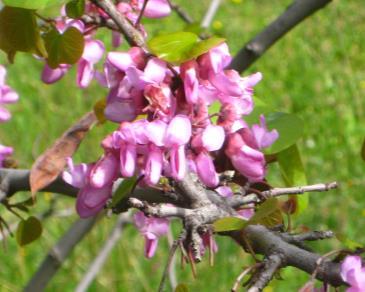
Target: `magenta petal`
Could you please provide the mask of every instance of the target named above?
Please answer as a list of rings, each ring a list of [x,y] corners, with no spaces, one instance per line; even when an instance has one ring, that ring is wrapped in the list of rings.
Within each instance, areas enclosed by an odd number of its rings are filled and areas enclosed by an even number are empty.
[[[169,4],[167,0],[149,0],[146,7],[144,12],[144,16],[148,18],[160,18],[168,16],[171,13],[171,9]],[[141,10],[144,0],[138,0],[139,6]]]
[[[78,165],[74,165],[72,159],[70,157],[66,159],[68,166],[68,171],[64,171],[62,175],[63,180],[69,184],[77,188],[82,188],[85,186],[90,173],[93,165],[91,164],[87,164],[83,163]]]
[[[231,156],[231,160],[233,165],[238,171],[244,175],[251,181],[258,181],[262,180],[265,174],[265,159],[263,153],[260,152],[246,145],[244,145],[237,154]]]
[[[225,137],[224,129],[220,126],[210,125],[208,125],[204,130],[202,134],[202,144],[205,149],[209,151],[215,151],[220,149],[224,143]]]
[[[90,176],[90,182],[91,186],[97,188],[101,188],[112,183],[116,178],[118,172],[119,166],[119,161],[117,157],[112,153],[108,153],[98,161],[91,171]]]
[[[14,103],[18,101],[19,97],[17,93],[8,86],[6,85],[4,85],[0,90],[0,103]]]
[[[198,99],[199,91],[199,82],[196,76],[196,71],[192,68],[185,72],[184,85],[185,94],[186,100],[188,103],[193,104],[197,103]]]
[[[11,118],[11,114],[8,110],[3,107],[0,106],[0,122],[4,122],[7,121]]]
[[[76,204],[76,208],[77,212],[81,218],[84,218],[96,215],[96,214],[102,210],[107,200],[111,197],[112,187],[111,185],[103,188],[97,189],[88,186],[80,190],[79,195],[78,193]]]
[[[197,169],[197,172],[200,179],[207,187],[213,188],[217,186],[219,182],[218,174],[216,173],[215,168],[215,167],[211,158],[208,154],[202,152],[196,157],[195,161]]]
[[[147,124],[146,129],[146,134],[149,140],[157,146],[162,146],[164,145],[164,141],[165,133],[167,128],[167,124],[164,122],[160,120],[155,120]]]
[[[77,83],[80,88],[84,88],[88,87],[94,76],[94,72],[95,72],[92,64],[89,62],[85,60],[81,59],[78,63],[77,76]]]
[[[49,84],[55,83],[55,82],[59,80],[65,75],[68,70],[68,68],[64,67],[59,67],[54,69],[50,68],[46,63],[43,69],[41,79],[44,83]]]
[[[349,272],[353,270],[357,270],[361,269],[362,263],[361,257],[357,256],[347,256],[344,260],[341,265],[341,276],[344,281],[350,284],[349,277]]]
[[[279,134],[275,129],[269,132],[267,129],[264,116],[262,114],[260,117],[260,125],[256,125],[256,124],[252,126],[252,132],[259,147],[260,148],[264,148],[268,147],[274,143],[278,138]]]
[[[148,61],[148,62],[144,70],[145,77],[149,80],[155,83],[160,83],[164,80],[166,73],[166,63],[163,61],[157,58],[153,58]]]
[[[107,61],[115,67],[120,70],[124,72],[130,67],[136,65],[133,60],[132,57],[129,53],[121,52],[109,52],[107,55]]]
[[[154,255],[157,249],[158,244],[158,240],[157,237],[153,237],[151,236],[149,237],[145,236],[145,256],[148,258],[152,258]]]
[[[82,56],[82,60],[83,59],[90,63],[94,64],[100,61],[102,57],[105,50],[104,44],[99,40],[87,40],[85,43],[84,51]]]
[[[134,174],[136,162],[136,145],[127,144],[122,146],[121,145],[120,154],[120,167],[122,176],[127,177],[132,177]]]
[[[170,147],[173,145],[182,145],[188,143],[190,139],[191,135],[191,125],[190,121],[188,117],[183,115],[176,115],[170,122],[168,126],[166,131],[165,142],[165,146]]]
[[[176,146],[171,149],[170,154],[170,159],[171,175],[174,179],[178,180],[182,180],[184,178],[186,171],[186,162],[184,145],[183,145],[176,147]]]
[[[210,74],[209,79],[212,84],[221,92],[230,96],[234,96],[238,97],[242,96],[244,92],[240,85],[240,77],[238,73],[238,72],[231,70],[227,70],[227,71],[216,74]]]
[[[6,68],[4,66],[0,65],[0,88],[5,85],[5,79],[6,75],[7,71],[6,73]]]
[[[151,147],[148,156],[145,167],[145,179],[144,179],[148,185],[153,185],[157,184],[160,179],[161,175],[163,160],[163,154],[161,149],[157,147]]]

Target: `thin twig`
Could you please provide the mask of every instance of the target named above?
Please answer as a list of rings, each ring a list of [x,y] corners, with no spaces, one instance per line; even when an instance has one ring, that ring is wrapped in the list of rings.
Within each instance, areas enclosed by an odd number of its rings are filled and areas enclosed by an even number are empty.
[[[201,27],[208,29],[221,3],[221,0],[211,0],[210,5],[208,9],[201,22]]]
[[[189,24],[195,23],[194,22],[194,20],[182,7],[177,4],[171,2],[171,0],[168,0],[170,6],[172,10],[174,10],[179,17],[184,21]]]
[[[148,0],[144,0],[142,8],[136,21],[134,25],[137,28],[140,23],[140,22],[142,18],[148,2]]]
[[[260,265],[260,263],[255,263],[255,264],[250,266],[242,271],[236,279],[236,280],[231,290],[232,292],[236,292],[238,290],[239,286],[239,285],[245,276]]]
[[[178,239],[174,241],[174,242],[171,247],[170,250],[167,262],[164,270],[163,275],[161,279],[158,291],[161,292],[163,292],[166,279],[168,276],[170,268],[170,266],[172,262],[178,246],[180,245],[180,243],[184,241],[186,234],[183,230]]]
[[[115,245],[118,241],[122,235],[122,230],[125,225],[130,222],[129,218],[129,214],[124,213],[119,216],[115,225],[108,237],[103,246],[100,250],[96,258],[95,258],[80,282],[79,283],[75,291],[78,292],[82,292],[87,291],[89,287],[95,278],[102,268],[110,253]]]
[[[294,27],[306,18],[327,5],[332,0],[296,0],[288,7],[286,11],[271,23],[266,28],[247,43],[243,47],[233,59],[229,67],[238,71],[242,72],[249,67],[267,50],[276,42]]]

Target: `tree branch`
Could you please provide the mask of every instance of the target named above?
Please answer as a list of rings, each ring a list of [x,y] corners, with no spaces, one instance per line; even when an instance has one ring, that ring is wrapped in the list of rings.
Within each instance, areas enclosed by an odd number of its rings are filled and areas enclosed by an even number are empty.
[[[126,38],[128,42],[131,46],[138,46],[145,49],[145,42],[143,37],[141,33],[130,23],[126,17],[119,12],[114,4],[111,0],[91,0],[94,4],[105,11],[115,23],[119,29]]]
[[[62,265],[63,263],[71,253],[73,249],[83,238],[92,228],[96,222],[99,216],[83,219],[78,219],[50,251],[40,266],[35,274],[32,278],[28,283],[24,290],[26,292],[43,291],[48,283],[56,273]]]
[[[278,234],[269,230],[265,227],[260,225],[249,225],[244,230],[230,233],[230,234],[242,247],[247,248],[247,242],[249,242],[251,247],[255,253],[261,254],[267,257],[273,254],[280,254],[286,266],[292,266],[311,274],[317,269],[316,278],[322,281],[324,281],[336,287],[344,284],[340,274],[340,264],[327,260],[322,261],[318,267],[317,264],[317,260],[322,257],[320,255],[303,249],[287,242]]]
[[[229,67],[238,71],[243,72],[253,63],[267,50],[277,41],[298,24],[306,18],[325,6],[332,1],[330,0],[295,0],[287,9],[287,10],[269,25],[261,32],[246,44],[244,46],[233,59]]]

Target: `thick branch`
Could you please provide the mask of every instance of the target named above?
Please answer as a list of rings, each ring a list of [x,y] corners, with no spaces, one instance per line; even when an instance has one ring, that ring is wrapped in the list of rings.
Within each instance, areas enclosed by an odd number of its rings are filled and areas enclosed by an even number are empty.
[[[245,70],[253,63],[267,50],[277,41],[289,31],[303,20],[328,4],[332,0],[295,0],[287,9],[287,10],[244,46],[234,58],[230,66],[230,68],[241,72]]]
[[[33,277],[26,286],[24,290],[26,292],[39,291],[43,291],[48,283],[56,273],[70,254],[74,248],[92,228],[97,220],[97,217],[91,217],[87,219],[78,219],[58,242],[50,251]]]
[[[123,34],[126,38],[128,42],[131,46],[138,46],[144,49],[145,45],[144,39],[141,33],[130,23],[126,17],[119,12],[114,4],[111,0],[92,0],[93,3],[105,11],[115,23],[119,29]]]
[[[286,266],[292,266],[311,274],[317,269],[318,273],[316,274],[316,278],[322,281],[324,281],[334,286],[339,286],[344,284],[344,283],[340,275],[340,264],[327,260],[323,261],[317,268],[317,260],[321,257],[320,255],[303,249],[287,242],[278,234],[260,225],[250,225],[242,231],[238,232],[232,232],[231,235],[239,244],[245,248],[247,248],[247,241],[249,242],[251,247],[255,253],[262,254],[268,257],[273,254],[280,254]]]

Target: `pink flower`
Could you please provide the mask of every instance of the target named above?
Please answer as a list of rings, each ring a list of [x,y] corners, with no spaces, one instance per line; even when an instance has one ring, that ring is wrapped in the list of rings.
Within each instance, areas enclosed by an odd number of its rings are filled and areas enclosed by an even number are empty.
[[[97,40],[92,40],[90,39],[85,41],[85,46],[83,54],[81,58],[78,62],[77,79],[77,83],[80,88],[86,88],[90,83],[94,77],[95,72],[94,67],[95,64],[100,61],[103,55],[105,49],[104,45],[101,41]]]
[[[95,215],[103,209],[107,200],[111,197],[112,191],[113,181],[108,181],[108,183],[99,188],[94,187],[90,183],[90,175],[92,171],[95,166],[97,167],[97,172],[101,172],[102,165],[105,165],[107,159],[103,158],[101,163],[95,165],[89,164],[82,164],[74,166],[71,158],[67,159],[69,170],[63,172],[63,179],[68,183],[75,187],[80,188],[79,192],[77,196],[76,205],[76,210],[81,218],[86,218]],[[98,183],[100,182],[94,178]]]
[[[343,280],[351,286],[351,287],[346,289],[346,292],[363,292],[365,287],[365,266],[362,265],[362,261],[361,257],[357,256],[347,256],[344,260],[341,265],[341,276]]]
[[[1,64],[0,66],[0,122],[4,122],[9,120],[11,117],[11,113],[2,105],[7,104],[15,103],[18,99],[18,94],[7,85],[5,83],[6,73],[6,69]]]
[[[168,16],[171,12],[171,9],[168,1],[166,0],[149,0],[147,3],[144,13],[144,16],[148,18],[160,18]],[[141,9],[145,0],[137,0],[138,2],[138,8]]]
[[[140,233],[144,236],[145,240],[145,257],[149,258],[153,257],[157,248],[158,242],[158,238],[164,235],[168,232],[169,221],[164,218],[146,217],[143,212],[139,211],[134,215],[134,221],[136,226]]]
[[[176,115],[170,122],[167,128],[164,143],[165,147],[170,148],[170,158],[171,176],[177,180],[181,180],[184,178],[186,170],[185,143],[186,145],[189,141],[191,136],[191,125],[190,121],[188,117],[183,115]]]
[[[279,133],[275,129],[269,132],[266,126],[265,118],[262,114],[260,117],[260,125],[256,125],[256,124],[252,126],[252,132],[258,145],[259,149],[265,148],[270,146],[278,139],[279,135]]]

